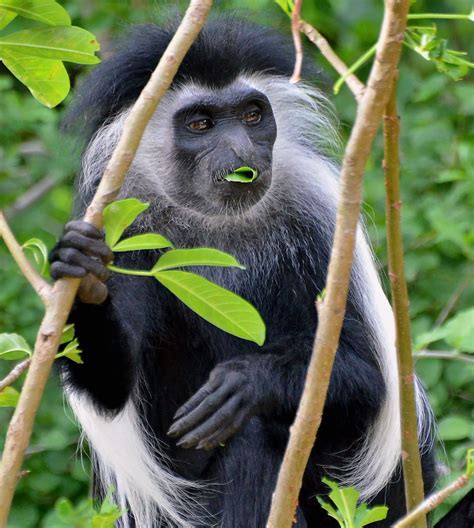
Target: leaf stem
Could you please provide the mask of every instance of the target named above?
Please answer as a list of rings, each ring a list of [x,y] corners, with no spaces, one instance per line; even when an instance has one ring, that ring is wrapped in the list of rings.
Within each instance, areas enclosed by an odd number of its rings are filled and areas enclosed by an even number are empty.
[[[111,265],[108,265],[107,268],[111,271],[118,273],[136,276],[152,276],[154,275],[150,272],[152,271],[140,270],[135,270],[122,268]]]
[[[408,15],[408,20],[429,19],[436,19],[457,20],[468,20],[473,21],[473,14],[454,14],[432,13],[422,13],[418,14],[412,14]]]
[[[13,384],[30,365],[31,361],[31,357],[21,362],[16,365],[5,378],[0,381],[0,392],[4,390],[7,387]]]
[[[347,71],[337,80],[333,87],[333,92],[337,95],[343,83],[346,82],[349,77],[360,67],[366,62],[374,55],[376,51],[377,43],[370,48],[356,61],[352,65],[348,67]]]

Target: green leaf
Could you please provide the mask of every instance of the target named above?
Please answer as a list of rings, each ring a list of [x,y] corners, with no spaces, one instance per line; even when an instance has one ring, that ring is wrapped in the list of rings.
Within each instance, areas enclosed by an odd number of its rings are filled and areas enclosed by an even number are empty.
[[[467,475],[472,476],[474,473],[474,448],[471,448],[467,450],[466,461],[466,471]]]
[[[439,423],[439,435],[443,441],[454,440],[462,440],[471,436],[473,432],[470,420],[462,416],[457,415],[453,416],[448,416],[442,419]]]
[[[196,274],[180,271],[163,271],[155,273],[155,278],[167,288],[193,311],[215,326],[233,335],[263,345],[265,338],[265,325],[258,311],[249,303],[239,296],[219,286]]]
[[[0,391],[0,407],[16,407],[20,395],[18,391],[11,387],[6,387],[4,390]]]
[[[64,327],[60,341],[60,344],[64,344],[68,343],[74,339],[75,332],[74,325],[75,324],[68,324]]]
[[[291,17],[294,7],[294,0],[275,0],[275,1],[287,15]]]
[[[360,506],[359,505],[355,520],[355,528],[361,528],[371,523],[383,520],[387,517],[388,512],[388,508],[385,506],[377,506],[370,509],[364,504]],[[362,508],[363,505],[366,508]]]
[[[40,268],[41,273],[44,274],[46,270],[48,262],[48,250],[45,244],[41,239],[35,238],[31,238],[21,245],[25,249],[30,249],[36,262]]]
[[[37,28],[20,31],[0,38],[0,57],[4,57],[4,52],[24,55],[64,61],[68,61],[81,64],[95,64],[101,61],[95,56],[95,52],[101,49],[93,34],[81,28],[72,26],[68,27]]]
[[[344,528],[345,526],[344,519],[343,517],[331,504],[324,501],[319,497],[317,496],[316,498],[319,503],[322,507],[323,509],[327,511],[329,516],[333,518],[338,522],[340,526]]]
[[[20,335],[12,333],[4,333],[0,335],[0,359],[9,360],[16,360],[31,356],[32,351],[29,345],[24,338]]]
[[[119,242],[112,248],[114,252],[121,252],[137,250],[141,250],[160,249],[173,247],[172,243],[163,236],[162,235],[150,233],[151,234],[143,234],[130,237]]]
[[[210,266],[233,267],[237,267],[241,269],[245,269],[232,255],[216,249],[208,248],[197,248],[193,249],[176,249],[168,251],[161,256],[150,272],[154,273],[168,269],[187,266]]]
[[[113,248],[120,238],[127,227],[129,227],[139,215],[149,207],[149,203],[142,202],[134,198],[128,198],[126,199],[116,201],[108,205],[104,210],[103,216],[104,222],[104,227],[106,235],[105,239],[109,247]]]
[[[82,358],[80,357],[82,352],[79,347],[78,339],[74,339],[73,341],[69,342],[63,351],[57,354],[56,354],[55,358],[66,357],[74,362],[79,364],[83,364]]]
[[[69,77],[65,68],[61,61],[28,56],[3,50],[1,51],[3,64],[10,70],[12,74],[26,86],[37,100],[48,108],[53,108],[63,101],[69,93],[70,87]]]
[[[258,176],[258,171],[248,166],[244,166],[234,170],[235,171],[223,177],[225,180],[230,182],[245,183],[250,183],[256,180]]]
[[[352,487],[340,488],[337,483],[326,478],[321,480],[332,489],[329,497],[334,503],[342,514],[345,520],[352,522],[355,516],[357,501],[359,494],[356,489]]]
[[[4,9],[0,9],[0,30],[2,30],[10,24],[16,17],[16,13]]]
[[[0,7],[22,16],[48,25],[57,26],[71,26],[71,20],[66,10],[54,0],[0,0]]]
[[[434,342],[441,340],[445,341],[457,350],[467,352],[474,352],[474,308],[470,308],[459,312],[442,326],[420,335],[416,341],[416,348],[421,349]]]

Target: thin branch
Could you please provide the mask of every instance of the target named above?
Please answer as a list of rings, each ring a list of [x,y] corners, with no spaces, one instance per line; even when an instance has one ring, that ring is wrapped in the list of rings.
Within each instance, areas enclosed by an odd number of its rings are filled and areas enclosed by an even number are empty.
[[[52,288],[40,275],[33,267],[25,255],[23,250],[13,234],[5,218],[4,214],[0,210],[0,234],[12,256],[23,274],[40,297],[45,304],[47,304]]]
[[[295,0],[294,6],[292,14],[292,32],[295,49],[295,64],[293,73],[290,79],[290,83],[298,83],[301,79],[301,72],[303,60],[303,48],[301,38],[300,25],[301,21],[300,17],[302,5],[302,0]]]
[[[422,502],[412,511],[403,518],[394,524],[392,528],[412,528],[418,520],[423,518],[428,513],[437,507],[453,494],[464,487],[469,483],[470,477],[468,474],[463,474],[453,482],[438,492],[431,495]]]
[[[0,392],[4,390],[7,387],[13,384],[23,373],[30,365],[31,361],[30,357],[16,365],[4,379],[0,381]]]
[[[72,306],[80,281],[76,279],[61,279],[55,283],[45,315],[39,331],[31,363],[18,404],[8,429],[0,471],[0,528],[5,528],[19,472],[30,439],[35,417],[58,347],[63,328]],[[122,136],[108,164],[91,204],[87,210],[84,219],[98,227],[102,225],[102,212],[105,206],[116,198],[139,144],[147,122],[153,114],[161,98],[169,87],[185,55],[203,26],[212,5],[212,0],[191,0],[189,6],[181,23],[147,84],[131,110],[124,125]]]
[[[46,177],[35,184],[23,194],[10,206],[6,209],[4,214],[7,219],[10,219],[22,212],[41,199],[58,184],[58,180],[50,177]]]
[[[462,281],[455,290],[450,297],[446,305],[442,310],[437,318],[435,322],[435,326],[441,326],[445,321],[448,317],[454,307],[464,292],[472,283],[474,276],[474,271],[471,271]]]
[[[379,39],[377,55],[372,67],[367,87],[361,100],[342,165],[335,234],[328,271],[326,295],[319,309],[320,314],[313,351],[302,396],[278,478],[277,486],[273,496],[267,528],[289,528],[292,524],[304,472],[321,420],[332,368],[337,348],[345,310],[358,222],[361,209],[363,172],[390,93],[394,72],[399,62],[410,0],[385,0],[384,18]]]
[[[417,420],[411,336],[411,327],[409,315],[409,300],[404,269],[404,254],[401,227],[400,166],[399,148],[400,126],[397,109],[396,92],[397,82],[394,78],[384,116],[384,164],[386,195],[386,217],[389,272],[396,332],[396,342],[399,376],[400,407],[401,407],[402,456],[405,496],[407,511],[412,511],[424,498],[424,488],[417,431]],[[426,519],[421,516],[413,523],[413,528],[426,528]]]
[[[438,359],[455,360],[462,361],[468,363],[474,363],[474,355],[459,353],[455,351],[441,351],[421,350],[423,351],[413,353],[413,357],[417,359],[421,359],[430,358]]]
[[[334,51],[328,42],[315,28],[305,21],[300,21],[300,30],[307,36],[310,41],[318,47],[322,54],[338,73],[344,78],[347,85],[352,92],[357,102],[360,102],[365,90],[365,86],[358,78],[355,74],[351,74],[347,66]]]

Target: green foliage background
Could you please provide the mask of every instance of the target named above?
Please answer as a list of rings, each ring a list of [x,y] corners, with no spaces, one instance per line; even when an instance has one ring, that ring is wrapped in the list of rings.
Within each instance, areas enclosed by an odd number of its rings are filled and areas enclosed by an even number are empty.
[[[472,77],[457,83],[440,73],[418,55],[405,49],[400,72],[399,104],[402,121],[402,164],[403,224],[414,339],[433,329],[441,313],[456,298],[447,320],[473,306],[474,208],[474,88]],[[56,110],[48,110],[35,101],[24,87],[0,66],[0,208],[9,208],[28,188],[48,176],[56,182],[51,191],[33,206],[13,217],[12,226],[20,241],[36,236],[53,245],[70,213],[73,175],[78,166],[66,139],[57,130],[70,98]],[[31,473],[20,480],[9,528],[56,526],[49,513],[58,497],[66,497],[77,503],[88,493],[88,458],[75,456],[78,432],[71,415],[65,406],[57,380],[52,378],[42,404],[25,465]],[[455,477],[462,469],[465,450],[474,440],[471,426],[474,380],[474,364],[442,359],[419,359],[416,367],[428,389],[444,445],[439,450],[439,459],[446,473],[449,464],[452,472],[442,480]],[[347,0],[305,0],[304,17],[322,31],[345,61],[350,64],[372,45],[377,38],[383,3],[378,0],[351,2]],[[153,2],[145,0],[107,0],[100,2],[70,0],[63,3],[75,23],[95,33],[104,46],[131,23],[162,19],[177,2]],[[11,261],[4,248],[0,246],[0,332],[18,332],[33,343],[42,312],[40,304]],[[380,136],[366,173],[365,209],[368,227],[382,272],[386,276],[386,249],[384,227],[384,193]],[[288,31],[289,21],[272,0],[242,0],[233,3],[221,0],[219,8],[243,8],[250,19]],[[472,24],[466,21],[437,21],[440,35],[448,39],[451,48],[467,51],[474,60]],[[474,352],[473,314],[471,310],[455,328],[455,334],[430,344],[432,349],[451,350],[456,346],[466,352]],[[412,12],[445,12],[468,13],[472,6],[470,0],[417,0]],[[355,102],[345,86],[334,102],[341,125],[341,134],[345,140],[354,118]],[[327,91],[337,76],[309,44],[308,50],[327,72]],[[0,408],[0,450],[11,410]],[[75,84],[89,68],[68,65]],[[0,378],[12,364],[0,361]],[[16,28],[28,27],[30,22],[18,19],[14,23]],[[365,79],[367,67],[358,73]],[[438,514],[450,507],[444,504]]]

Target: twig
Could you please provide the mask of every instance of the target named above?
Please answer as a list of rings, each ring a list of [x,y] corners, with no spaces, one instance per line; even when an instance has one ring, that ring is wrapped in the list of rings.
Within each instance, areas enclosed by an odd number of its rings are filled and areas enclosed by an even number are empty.
[[[300,21],[300,30],[305,34],[312,43],[316,45],[326,59],[341,76],[345,78],[345,81],[349,88],[352,92],[357,102],[360,102],[365,90],[365,86],[358,78],[355,74],[350,74],[347,66],[338,56],[331,47],[327,40],[312,26],[308,23],[304,21]]]
[[[80,281],[76,279],[62,279],[55,283],[45,315],[39,331],[31,363],[18,404],[8,429],[0,471],[0,528],[5,528],[9,511],[22,461],[29,442],[35,417],[58,347],[63,328],[73,303]],[[153,114],[161,98],[169,87],[182,60],[204,24],[212,5],[212,0],[191,0],[183,20],[147,84],[131,110],[124,125],[122,136],[108,164],[91,204],[87,210],[84,220],[101,227],[103,208],[116,197],[137,149],[144,130],[148,121]]]
[[[462,361],[468,363],[474,363],[474,355],[460,353],[447,351],[441,351],[421,350],[423,351],[413,353],[413,357],[417,359],[432,358],[436,359],[457,360]]]
[[[22,374],[30,365],[31,361],[30,357],[16,365],[4,379],[0,381],[0,392],[4,390],[7,387],[13,384]]]
[[[431,495],[422,502],[412,511],[403,518],[394,524],[391,528],[412,528],[418,520],[437,507],[453,494],[467,485],[470,479],[469,474],[463,474],[453,482],[438,492]]]
[[[16,200],[11,206],[6,209],[4,214],[7,219],[10,219],[28,208],[43,197],[59,183],[56,179],[50,177],[46,177],[35,184]]]
[[[463,293],[470,284],[471,286],[474,276],[474,272],[471,271],[463,280],[458,286],[452,294],[447,303],[440,313],[435,322],[435,326],[441,326],[445,321],[449,315]]]
[[[290,83],[296,83],[301,80],[301,72],[303,60],[303,48],[301,39],[300,24],[300,17],[302,5],[302,0],[295,0],[294,6],[292,14],[292,32],[295,49],[295,64],[293,73],[290,79]]]
[[[41,278],[40,274],[35,270],[26,257],[22,248],[17,241],[10,228],[5,218],[4,214],[0,211],[0,234],[12,256],[23,274],[40,297],[45,304],[47,304],[52,288],[45,280]]]
[[[321,420],[332,368],[343,321],[362,197],[362,182],[364,170],[379,123],[389,96],[394,73],[400,57],[410,0],[385,0],[385,10],[376,59],[373,64],[367,87],[361,100],[356,119],[345,154],[341,171],[339,199],[334,240],[329,264],[325,298],[319,309],[320,316],[314,346],[303,393],[279,475],[267,527],[272,528],[287,528],[291,526],[297,503],[303,475]]]
[[[412,350],[411,345],[411,327],[409,315],[409,300],[404,269],[404,255],[401,228],[400,165],[399,148],[400,126],[397,110],[396,93],[397,82],[395,78],[390,91],[390,97],[385,110],[384,121],[384,164],[386,195],[386,217],[389,273],[396,332],[396,342],[399,376],[400,405],[401,409],[402,455],[405,496],[407,511],[411,511],[425,498],[417,431],[417,421]],[[426,519],[421,516],[413,523],[413,528],[426,528]]]

